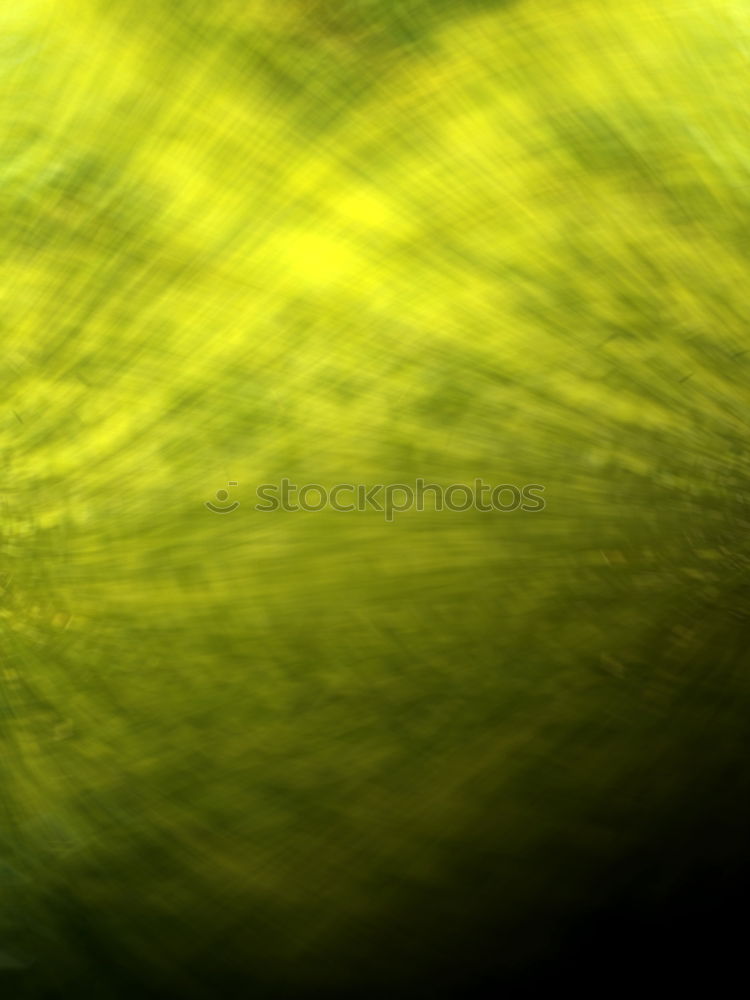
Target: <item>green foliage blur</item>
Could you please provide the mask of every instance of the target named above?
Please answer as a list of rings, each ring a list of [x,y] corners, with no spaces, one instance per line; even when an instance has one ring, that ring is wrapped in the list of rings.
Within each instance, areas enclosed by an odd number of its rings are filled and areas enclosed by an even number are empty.
[[[0,15],[1,253],[0,551],[0,991],[23,998],[474,996],[488,979],[526,984],[617,898],[654,913],[695,879],[731,878],[744,841],[735,809],[748,793],[747,433],[750,11],[731,0],[519,0],[511,2],[391,0],[16,0]],[[389,525],[377,512],[259,513],[253,509],[257,483],[413,482],[418,475],[434,482],[544,483],[544,513],[403,512]],[[232,480],[239,510],[217,517],[203,505]]]

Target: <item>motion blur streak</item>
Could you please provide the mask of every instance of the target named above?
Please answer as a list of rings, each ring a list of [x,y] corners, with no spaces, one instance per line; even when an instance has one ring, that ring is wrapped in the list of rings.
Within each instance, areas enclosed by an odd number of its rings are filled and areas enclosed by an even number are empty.
[[[742,854],[748,835],[748,420],[750,7],[734,0],[9,0],[0,16],[1,519],[0,524],[0,992],[9,998],[472,997],[506,986],[513,997],[552,982],[609,989],[645,974],[662,986],[728,975],[745,935],[728,914],[745,889]],[[250,501],[257,483],[409,483],[419,476],[432,483],[543,483],[546,508],[537,515],[405,510],[390,524],[378,512],[256,513]],[[217,498],[242,510],[220,518],[204,505]]]

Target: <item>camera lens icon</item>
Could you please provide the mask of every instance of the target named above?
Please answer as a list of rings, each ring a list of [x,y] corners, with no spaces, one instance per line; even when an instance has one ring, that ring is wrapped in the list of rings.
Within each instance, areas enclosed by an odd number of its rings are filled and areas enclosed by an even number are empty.
[[[205,506],[214,513],[229,513],[237,509],[240,505],[238,501],[234,501],[227,506],[218,506],[210,501],[206,501]],[[222,488],[217,491],[214,498],[221,504],[225,504],[229,497],[228,491]],[[236,486],[239,484],[233,481],[226,484],[229,486]]]

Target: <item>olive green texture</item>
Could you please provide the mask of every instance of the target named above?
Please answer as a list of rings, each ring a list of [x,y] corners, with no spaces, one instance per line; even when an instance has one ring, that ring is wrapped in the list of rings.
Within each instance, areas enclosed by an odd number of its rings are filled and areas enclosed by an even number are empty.
[[[676,913],[693,952],[704,938],[705,899],[722,909],[738,880],[747,826],[750,614],[748,610],[748,331],[750,8],[734,0],[340,0],[12,0],[0,14],[0,457],[0,993],[13,999],[456,997],[518,995],[556,968],[576,982],[603,950],[616,980],[635,953],[678,961],[663,936]],[[389,522],[378,511],[257,511],[259,484],[413,483],[418,476],[437,484],[541,484],[544,511],[406,510]],[[221,489],[239,508],[221,515],[205,507]]]

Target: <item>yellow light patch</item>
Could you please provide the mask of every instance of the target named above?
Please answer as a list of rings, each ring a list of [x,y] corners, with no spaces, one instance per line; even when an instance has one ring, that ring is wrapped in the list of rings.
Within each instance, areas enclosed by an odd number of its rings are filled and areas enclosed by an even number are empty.
[[[392,235],[394,227],[398,227],[401,221],[399,214],[389,200],[380,193],[363,188],[357,188],[342,196],[338,206],[339,214],[348,221],[362,225],[369,228],[388,229]]]
[[[347,279],[362,265],[361,257],[353,251],[352,247],[343,240],[325,234],[310,232],[293,232],[285,236],[283,243],[278,249],[278,263],[289,278],[316,287],[329,286]]]

